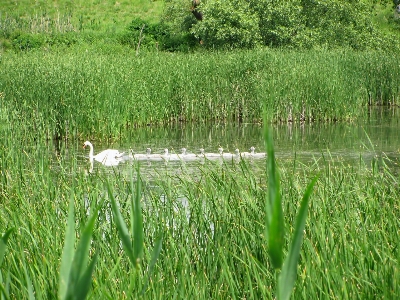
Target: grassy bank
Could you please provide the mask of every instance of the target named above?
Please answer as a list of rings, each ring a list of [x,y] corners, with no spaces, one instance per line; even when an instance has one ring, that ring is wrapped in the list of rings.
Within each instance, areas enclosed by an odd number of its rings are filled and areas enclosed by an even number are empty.
[[[255,166],[248,163],[199,166],[200,171],[196,177],[183,166],[178,175],[161,170],[151,183],[144,181],[142,191],[144,235],[144,257],[137,270],[131,264],[127,252],[123,251],[110,205],[110,192],[118,200],[123,217],[129,225],[132,194],[136,193],[130,183],[130,177],[115,173],[86,175],[78,165],[76,158],[53,157],[41,146],[26,148],[21,143],[19,133],[16,137],[6,139],[0,150],[1,175],[0,180],[0,234],[13,227],[0,271],[0,290],[11,299],[28,298],[30,293],[37,299],[56,299],[58,291],[60,261],[66,235],[65,230],[69,201],[72,197],[75,207],[76,238],[82,238],[84,225],[93,213],[96,218],[89,250],[89,258],[98,257],[88,298],[117,299],[139,297],[145,286],[143,297],[147,299],[169,298],[216,299],[246,298],[251,299],[274,299],[275,275],[269,261],[264,232],[266,185],[267,179]],[[312,175],[320,172],[311,200],[298,271],[298,278],[294,292],[294,299],[347,298],[375,298],[394,299],[400,296],[399,284],[400,276],[398,267],[399,201],[398,177],[385,168],[377,169],[376,165],[366,166],[361,162],[359,166],[351,168],[335,163],[295,167],[296,161],[292,167],[281,166],[282,199],[287,233],[292,233],[294,220],[304,190]],[[151,252],[159,235],[163,236],[162,249],[147,287],[146,279],[151,263]],[[11,131],[4,129],[5,136],[11,137]]]
[[[163,0],[153,1],[140,0],[124,1],[98,1],[92,0],[84,1],[80,0],[76,1],[59,0],[53,1],[37,1],[33,3],[29,0],[24,0],[14,1],[4,0],[0,9],[1,17],[7,30],[17,30],[28,33],[47,33],[51,32],[58,33],[62,33],[68,31],[80,32],[89,31],[93,31],[105,33],[112,31],[120,31],[126,28],[134,18],[139,18],[151,22],[159,22],[162,12],[164,4]]]
[[[104,49],[81,48],[67,49],[63,52],[37,51],[20,54],[6,53],[0,57],[0,78],[1,106],[4,117],[13,121],[23,119],[26,126],[38,133],[42,138],[59,137],[84,137],[109,138],[117,137],[135,126],[183,121],[228,121],[259,122],[264,110],[271,122],[302,121],[342,121],[355,119],[363,114],[363,108],[369,105],[397,105],[399,101],[399,68],[395,57],[376,52],[330,51],[318,51],[300,52],[263,50],[189,54],[151,53],[144,52],[137,56],[134,51],[122,47],[102,48]]]

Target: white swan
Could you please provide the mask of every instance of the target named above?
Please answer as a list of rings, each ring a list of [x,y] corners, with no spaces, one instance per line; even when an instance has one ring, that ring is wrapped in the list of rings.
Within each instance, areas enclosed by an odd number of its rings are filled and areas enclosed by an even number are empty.
[[[170,153],[169,154],[168,149],[164,149],[164,152],[163,156],[165,160],[182,160],[181,155],[179,155],[174,153]]]
[[[251,157],[255,150],[255,147],[252,146],[250,149],[250,152],[243,152],[241,153],[241,157],[245,158],[247,157]]]
[[[198,157],[203,158],[205,157],[205,153],[204,150],[205,152],[204,148],[200,148],[199,152],[200,150],[200,154],[197,155]]]
[[[169,160],[169,154],[168,149],[164,149],[164,153],[162,154],[151,154],[151,150],[152,149],[148,148],[147,152],[146,156],[147,155],[146,159],[150,161],[164,161]]]
[[[151,155],[151,148],[147,148],[146,150],[146,154],[136,154],[132,155],[132,158],[138,160],[146,160],[150,159]]]
[[[85,141],[83,148],[86,148],[88,145],[90,149],[89,154],[89,160],[93,161],[94,160],[95,160],[101,163],[106,166],[114,166],[119,164],[119,163],[123,158],[124,153],[122,151],[122,153],[117,150],[112,149],[108,149],[101,152],[96,155],[94,155],[94,151],[93,146],[89,141]]]
[[[252,147],[250,148],[252,157],[257,158],[262,158],[266,157],[266,153],[255,153],[255,147]]]
[[[243,152],[242,151],[241,156],[245,158],[247,157],[254,158],[262,158],[266,157],[266,153],[255,153],[255,148],[253,145],[250,149],[250,152]]]
[[[182,153],[180,156],[181,159],[184,160],[191,160],[196,159],[199,157],[195,154],[191,153],[187,153],[187,149],[185,148],[183,148],[181,149]]]
[[[221,147],[219,147],[218,150],[219,153],[204,153],[204,149],[201,149],[203,155],[207,158],[221,158],[223,155],[223,148]]]
[[[239,150],[237,149],[235,149],[235,153],[231,154],[233,153],[222,153],[221,156],[225,159],[229,159],[236,158],[240,157],[238,156]]]

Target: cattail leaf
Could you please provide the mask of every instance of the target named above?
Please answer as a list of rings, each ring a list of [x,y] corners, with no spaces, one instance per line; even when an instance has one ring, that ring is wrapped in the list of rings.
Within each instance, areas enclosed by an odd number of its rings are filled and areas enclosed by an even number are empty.
[[[73,261],[71,272],[71,277],[73,278],[73,282],[75,285],[79,281],[86,269],[89,254],[89,250],[92,236],[94,226],[97,216],[97,209],[90,218],[85,227],[81,235],[81,238],[78,244]]]
[[[108,191],[111,202],[111,206],[114,218],[118,233],[122,242],[123,247],[128,256],[128,257],[133,265],[136,265],[136,263],[133,249],[132,244],[127,226],[124,221],[120,211],[116,200],[113,195],[113,193],[109,184],[108,185]]]
[[[296,280],[298,259],[299,259],[300,251],[308,210],[308,205],[311,194],[315,183],[317,179],[317,176],[308,186],[303,196],[298,215],[297,216],[293,235],[290,248],[287,256],[284,262],[281,273],[278,279],[278,300],[287,300],[289,299]]]
[[[282,268],[283,258],[283,254],[284,232],[284,224],[283,213],[281,204],[280,195],[276,195],[275,201],[273,209],[271,222],[269,227],[268,240],[268,250],[272,265],[276,269]]]
[[[66,229],[65,240],[61,262],[60,270],[59,289],[58,295],[59,299],[66,299],[68,285],[69,287],[70,273],[74,254],[75,232],[75,227],[74,204],[74,196],[72,192],[71,193],[69,204],[69,209]]]
[[[76,285],[74,293],[74,297],[77,299],[85,299],[89,291],[91,284],[91,279],[97,259],[97,253],[96,253],[87,267],[79,279],[79,280]]]
[[[281,202],[280,187],[280,180],[278,171],[276,167],[272,137],[272,133],[270,129],[265,129],[265,137],[267,149],[268,183],[268,192],[266,202],[266,224],[265,235],[268,241],[268,250],[272,265],[276,269],[281,268],[283,261],[284,224],[283,213]]]
[[[136,191],[135,195],[132,194],[133,213],[130,214],[133,216],[132,224],[133,222],[133,236],[134,242],[133,247],[133,251],[135,262],[136,267],[142,257],[143,253],[143,244],[144,240],[143,235],[143,224],[141,204],[140,202],[141,198],[141,180],[140,178],[139,167],[137,173]],[[131,183],[133,191],[133,177]]]
[[[268,192],[266,196],[266,233],[268,239],[269,228],[272,218],[274,208],[274,204],[276,200],[280,201],[280,185],[279,174],[276,168],[276,165],[273,145],[271,129],[265,128],[265,137],[267,152],[267,161],[268,183]]]

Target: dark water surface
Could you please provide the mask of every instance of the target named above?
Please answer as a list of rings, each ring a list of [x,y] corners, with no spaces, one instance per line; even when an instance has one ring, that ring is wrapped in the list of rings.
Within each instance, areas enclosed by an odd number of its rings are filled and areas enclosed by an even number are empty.
[[[307,123],[303,125],[297,123],[272,126],[276,156],[281,163],[291,163],[295,160],[303,164],[308,165],[326,161],[339,162],[349,165],[358,165],[362,162],[368,165],[374,159],[381,162],[385,162],[392,168],[397,169],[400,155],[400,113],[399,109],[381,108],[372,110],[361,120],[356,123]],[[233,152],[237,147],[242,151],[248,151],[251,146],[256,147],[256,152],[265,152],[264,137],[264,130],[261,124],[186,124],[166,127],[151,127],[132,129],[128,139],[110,144],[101,144],[96,141],[92,141],[95,154],[107,148],[112,148],[129,153],[130,148],[135,153],[146,153],[146,148],[150,147],[153,153],[162,153],[164,148],[168,148],[171,153],[180,153],[180,148],[185,147],[192,153],[199,153],[199,148],[204,148],[206,152],[218,152],[218,147],[223,147],[225,152]],[[69,154],[78,158],[78,163],[87,168],[88,149],[84,150],[78,143],[68,150]],[[141,162],[141,170],[151,173],[153,169],[167,165],[163,162]],[[167,164],[172,170],[179,166],[180,162],[171,162]],[[252,162],[257,165],[265,166],[265,160],[259,159]],[[121,162],[116,168],[125,168],[129,162]],[[93,168],[106,168],[96,161]],[[187,162],[191,166],[199,162]]]

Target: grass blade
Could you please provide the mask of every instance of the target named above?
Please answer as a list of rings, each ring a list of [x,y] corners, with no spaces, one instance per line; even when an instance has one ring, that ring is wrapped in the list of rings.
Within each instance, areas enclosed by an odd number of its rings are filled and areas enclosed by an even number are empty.
[[[139,167],[137,173],[136,193],[135,197],[132,193],[132,203],[134,200],[133,207],[133,213],[130,214],[133,216],[132,225],[133,223],[133,239],[134,237],[133,251],[135,266],[137,267],[143,254],[143,245],[144,241],[143,234],[143,225],[141,205],[140,201],[141,199],[141,183],[139,171]],[[132,189],[133,187],[133,177],[131,180]]]
[[[274,268],[277,269],[281,268],[283,261],[284,226],[283,212],[281,203],[280,186],[280,180],[278,171],[276,167],[273,144],[272,137],[272,133],[270,129],[264,131],[266,135],[267,153],[268,157],[267,161],[268,167],[268,193],[266,203],[266,237],[268,241],[268,250],[271,261]]]
[[[61,262],[60,272],[59,291],[58,293],[59,299],[65,299],[67,295],[67,288],[69,284],[70,277],[70,273],[73,259],[74,252],[75,234],[75,229],[74,206],[74,197],[72,191],[71,193],[69,207],[68,217],[66,230],[65,241]]]
[[[303,235],[308,209],[308,203],[315,183],[317,179],[317,176],[307,187],[302,200],[299,212],[297,217],[292,240],[288,255],[285,260],[282,270],[278,280],[278,300],[288,300],[290,296],[295,283],[297,272],[297,267]]]
[[[117,202],[113,195],[110,184],[107,184],[108,188],[108,191],[111,202],[111,206],[118,233],[122,242],[124,249],[133,265],[136,265],[134,253],[130,237],[129,236],[128,228],[127,227],[120,212],[118,207]]]
[[[268,241],[268,249],[269,255],[271,259],[272,264],[275,269],[278,269],[282,267],[283,259],[283,254],[284,232],[284,224],[283,213],[280,198],[280,196],[277,196],[274,204],[272,218],[269,228]]]
[[[73,261],[72,266],[70,277],[70,281],[75,285],[80,281],[83,275],[86,271],[86,268],[88,259],[89,251],[93,230],[97,215],[97,209],[95,211],[89,220],[82,233],[81,238],[78,244]]]
[[[77,284],[74,292],[75,294],[76,299],[85,299],[91,285],[91,279],[97,259],[97,254],[95,254],[85,271],[84,271]]]

